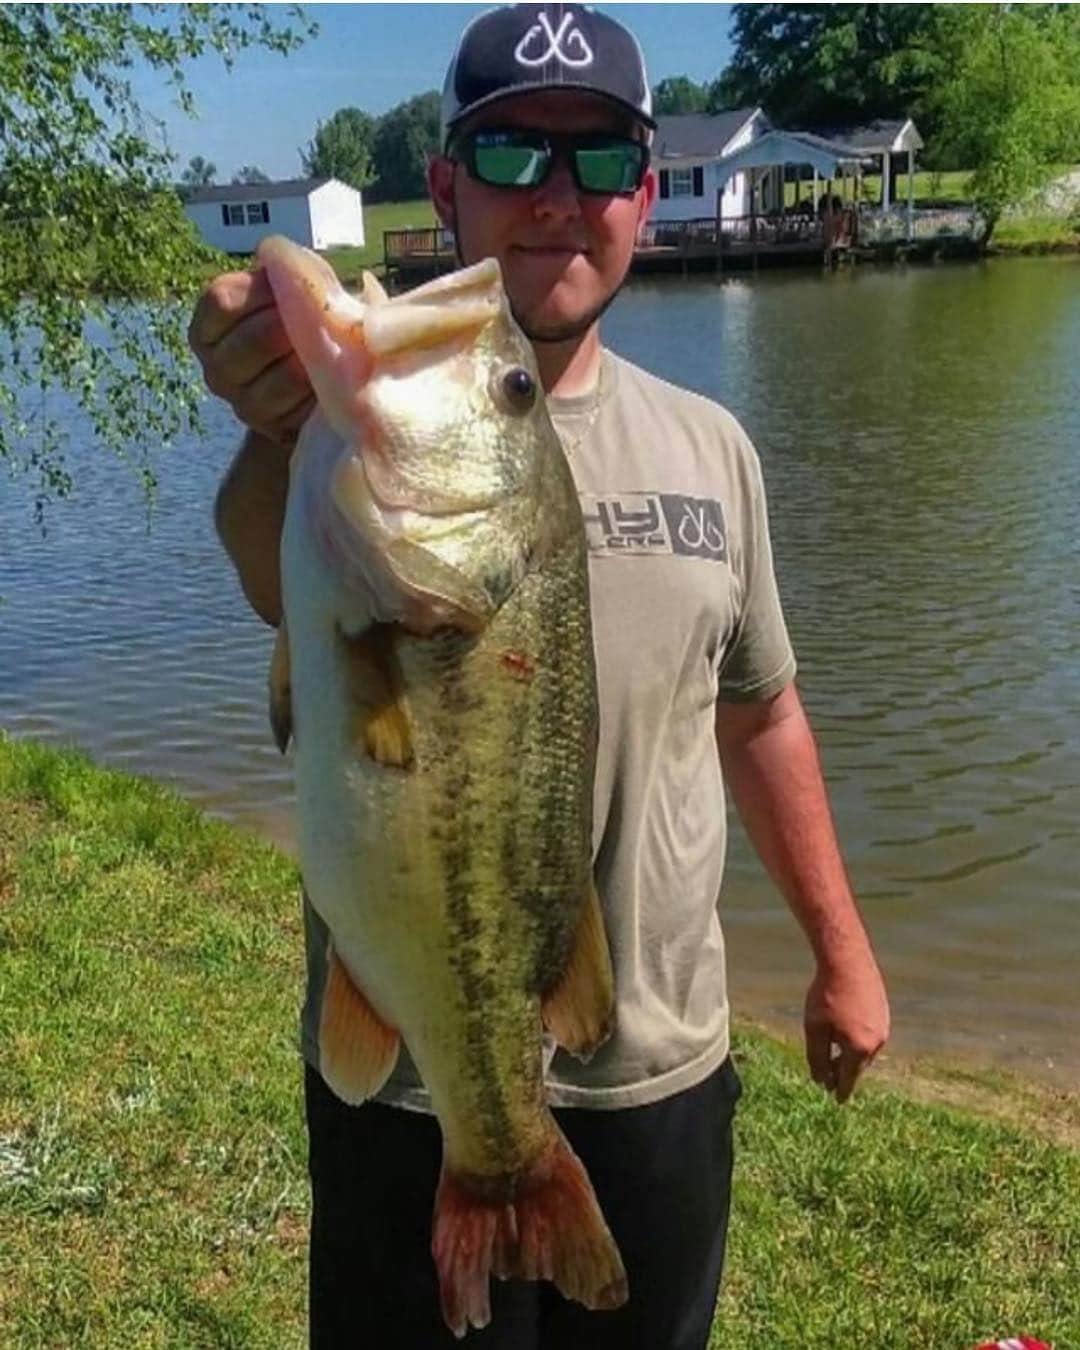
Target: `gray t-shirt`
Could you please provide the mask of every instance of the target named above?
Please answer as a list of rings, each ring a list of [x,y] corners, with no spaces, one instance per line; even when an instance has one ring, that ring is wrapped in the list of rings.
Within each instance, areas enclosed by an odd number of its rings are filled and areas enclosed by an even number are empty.
[[[693,1086],[708,1076],[729,1053],[729,1023],[723,937],[717,908],[727,842],[724,794],[714,729],[716,700],[766,700],[794,677],[795,664],[776,591],[759,459],[736,419],[716,403],[668,384],[605,351],[598,408],[594,397],[548,400],[577,483],[589,544],[590,583],[600,711],[600,735],[594,795],[595,873],[613,959],[618,1014],[614,1034],[586,1066],[557,1049],[547,1068],[551,1104],[609,1109],[648,1104]],[[325,928],[306,905],[309,984],[302,1025],[303,1055],[318,1067],[317,1026],[324,977]],[[419,1110],[431,1109],[405,1049],[378,1100]]]

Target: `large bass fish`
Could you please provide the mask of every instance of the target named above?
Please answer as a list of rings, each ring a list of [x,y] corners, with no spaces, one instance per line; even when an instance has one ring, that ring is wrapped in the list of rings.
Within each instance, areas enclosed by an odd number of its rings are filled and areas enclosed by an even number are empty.
[[[443,1133],[443,1166],[434,1205],[432,1246],[446,1323],[458,1337],[490,1320],[489,1276],[545,1279],[590,1308],[617,1307],[627,1295],[623,1265],[585,1172],[546,1106],[542,1070],[542,1031],[584,1059],[610,1034],[614,1003],[609,953],[591,873],[591,800],[597,717],[583,525],[574,484],[544,403],[533,353],[511,317],[496,261],[487,260],[391,300],[369,274],[360,299],[346,293],[325,261],[282,238],[258,247],[288,333],[318,398],[294,451],[281,553],[284,614],[271,671],[271,715],[279,745],[294,737],[301,868],[308,897],[332,934],[318,1042],[322,1075],[342,1100],[361,1103],[386,1083],[404,1041],[428,1090]]]

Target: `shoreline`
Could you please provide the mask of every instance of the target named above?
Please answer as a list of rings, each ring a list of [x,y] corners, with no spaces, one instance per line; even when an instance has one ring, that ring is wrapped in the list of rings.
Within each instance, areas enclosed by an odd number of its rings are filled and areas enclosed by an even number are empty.
[[[0,1343],[18,1345],[206,1343],[274,1350],[303,1344],[309,1199],[295,1012],[303,974],[296,870],[280,850],[210,816],[152,780],[97,767],[81,752],[53,750],[0,735],[0,1034],[10,1055],[0,1113],[0,1201],[8,1278],[0,1306]],[[726,1269],[709,1350],[837,1344],[962,1347],[990,1336],[1026,1333],[1061,1347],[1080,1344],[1074,1260],[1080,1238],[1080,1102],[999,1086],[988,1113],[985,1080],[951,1069],[938,1076],[881,1060],[843,1108],[810,1081],[801,1051],[738,1018],[731,1043],[744,1091],[736,1116],[737,1163]]]
[[[868,1078],[909,1091],[916,1100],[954,1105],[988,1119],[1008,1118],[1011,1107],[1023,1104],[1028,1118],[1041,1121],[1044,1112],[1061,1111],[1061,1118],[1044,1135],[1080,1149],[1080,1080],[1055,1081],[1053,1070],[1026,1068],[1018,1059],[996,1060],[976,1046],[938,1045],[922,1052],[892,1041],[868,1073]],[[296,868],[296,857],[290,841],[271,829],[257,815],[241,823],[220,808],[206,808],[197,798],[159,784],[156,780],[98,763],[78,747],[60,748],[36,739],[12,736],[0,726],[0,770],[6,746],[28,746],[55,761],[70,753],[85,761],[96,775],[120,777],[137,791],[142,786],[172,796],[212,828],[224,828],[243,845],[271,851],[285,867]],[[732,1024],[735,1035],[744,1030],[760,1033],[799,1056],[804,1052],[799,1016],[778,1013],[765,994],[743,991],[733,999]],[[0,830],[0,906],[6,898],[4,838]],[[4,800],[4,778],[0,771],[0,802]]]

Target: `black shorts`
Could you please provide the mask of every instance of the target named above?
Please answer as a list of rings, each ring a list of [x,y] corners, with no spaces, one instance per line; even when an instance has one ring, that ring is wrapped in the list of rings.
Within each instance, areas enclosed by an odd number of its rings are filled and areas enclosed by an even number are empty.
[[[614,1312],[589,1311],[564,1299],[550,1283],[491,1280],[492,1324],[458,1343],[441,1320],[436,1272],[430,1251],[432,1210],[441,1161],[441,1136],[435,1117],[373,1103],[351,1108],[340,1101],[309,1066],[305,1076],[313,1205],[310,1250],[310,1344],[313,1350],[443,1350],[463,1344],[469,1350],[705,1350],[724,1259],[732,1172],[732,1118],[742,1088],[730,1059],[702,1084],[652,1105],[618,1110],[556,1109],[554,1115],[591,1177],[598,1200],[623,1257],[630,1290],[629,1303]]]

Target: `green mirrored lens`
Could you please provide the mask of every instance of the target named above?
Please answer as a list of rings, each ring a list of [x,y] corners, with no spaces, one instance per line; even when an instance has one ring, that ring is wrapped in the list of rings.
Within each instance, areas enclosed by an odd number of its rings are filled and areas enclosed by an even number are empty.
[[[640,167],[642,160],[641,147],[631,142],[611,145],[576,149],[575,154],[578,176],[582,187],[590,191],[601,193],[620,193],[634,191],[639,184]]]
[[[474,156],[475,171],[481,180],[492,185],[530,187],[539,183],[546,172],[550,156],[540,148],[503,141],[479,142],[475,143]]]

